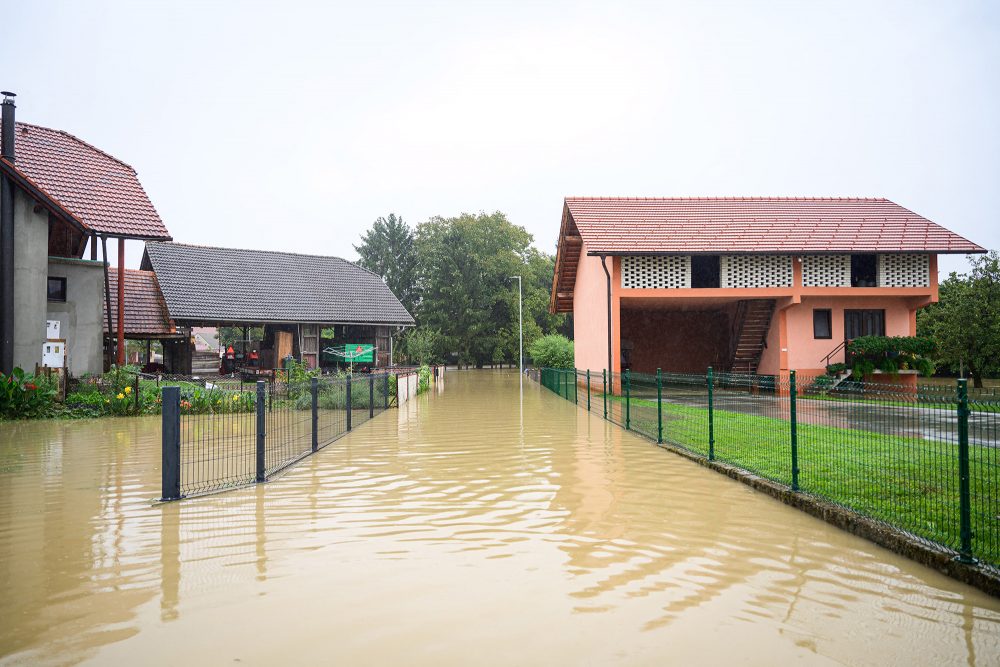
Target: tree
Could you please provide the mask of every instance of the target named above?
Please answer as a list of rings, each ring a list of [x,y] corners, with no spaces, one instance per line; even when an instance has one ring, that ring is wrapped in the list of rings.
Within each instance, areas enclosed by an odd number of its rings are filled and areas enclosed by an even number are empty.
[[[574,343],[560,334],[550,334],[537,339],[530,347],[530,353],[534,367],[561,368],[572,368],[574,364]]]
[[[981,389],[983,376],[1000,372],[1000,255],[994,250],[988,254],[969,259],[973,269],[967,274],[952,273],[939,287],[939,301],[920,312],[918,316],[918,332],[934,339],[937,344],[936,360],[959,370],[966,369],[973,378],[974,386]]]
[[[409,312],[413,313],[418,299],[416,273],[417,260],[414,247],[414,233],[402,218],[390,213],[388,217],[379,217],[368,231],[363,234],[360,245],[353,246],[360,256],[358,264],[382,277],[386,284]]]
[[[439,348],[441,336],[438,331],[424,327],[416,327],[407,333],[403,340],[407,356],[421,366],[437,360],[440,356]]]
[[[451,218],[435,217],[419,226],[416,233],[420,302],[417,317],[420,324],[439,331],[445,351],[457,353],[459,363],[474,363],[478,368],[499,358],[511,361],[516,358],[517,318],[517,289],[510,276],[521,275],[530,251],[531,236],[524,228],[511,224],[501,212],[466,214]]]

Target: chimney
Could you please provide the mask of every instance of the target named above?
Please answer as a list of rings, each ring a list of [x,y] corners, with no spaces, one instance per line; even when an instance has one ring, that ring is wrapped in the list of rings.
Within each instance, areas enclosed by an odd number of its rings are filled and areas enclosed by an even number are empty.
[[[10,179],[3,175],[0,179],[0,372],[9,375],[14,367],[14,202],[14,187]],[[2,118],[0,118],[0,130],[2,134],[0,141],[0,157],[13,162],[15,157],[15,114],[14,93],[2,91]]]
[[[0,156],[11,162],[15,162],[15,109],[14,98],[17,94],[7,91],[0,91],[3,96],[2,107],[2,146],[0,146]]]

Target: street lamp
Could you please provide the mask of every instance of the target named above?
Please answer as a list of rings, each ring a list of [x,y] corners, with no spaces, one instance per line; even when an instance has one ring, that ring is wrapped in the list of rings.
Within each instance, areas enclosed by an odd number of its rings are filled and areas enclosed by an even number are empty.
[[[518,283],[519,311],[519,373],[523,379],[523,325],[522,302],[522,277],[519,275],[509,277],[510,280],[516,279]]]

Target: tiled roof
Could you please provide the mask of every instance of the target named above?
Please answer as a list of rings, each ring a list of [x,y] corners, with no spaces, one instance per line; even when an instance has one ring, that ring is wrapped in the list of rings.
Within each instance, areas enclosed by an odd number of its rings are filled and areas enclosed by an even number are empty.
[[[256,250],[233,249],[151,241],[147,245],[142,267],[155,271],[171,317],[176,321],[260,323],[268,322],[412,325],[414,320],[379,276],[341,258]]]
[[[905,252],[963,253],[986,252],[982,247],[886,199],[850,198],[571,198],[564,202],[589,252],[605,252],[611,254],[678,253]]]
[[[138,179],[136,172],[132,167],[66,132],[23,123],[16,123],[15,152],[15,167],[62,207],[95,232],[112,236],[170,240],[170,235]]]
[[[152,337],[170,335],[176,332],[170,321],[165,302],[158,286],[155,274],[149,271],[125,269],[125,332],[127,336],[135,336],[144,335]],[[108,273],[113,327],[117,326],[118,269],[110,266]],[[102,298],[104,305],[104,329],[107,333],[107,316],[106,301]]]

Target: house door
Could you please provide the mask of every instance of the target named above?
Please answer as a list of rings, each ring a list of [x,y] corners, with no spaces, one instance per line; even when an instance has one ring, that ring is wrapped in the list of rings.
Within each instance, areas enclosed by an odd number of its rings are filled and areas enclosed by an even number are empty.
[[[845,339],[851,340],[863,336],[873,335],[880,336],[885,336],[885,310],[845,310]]]

